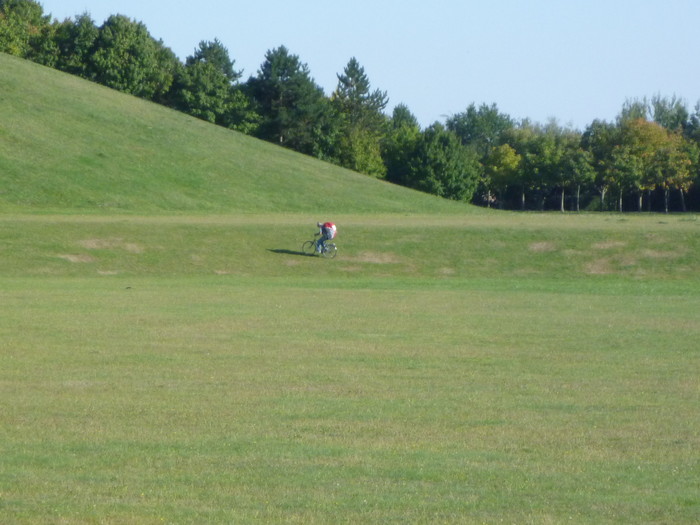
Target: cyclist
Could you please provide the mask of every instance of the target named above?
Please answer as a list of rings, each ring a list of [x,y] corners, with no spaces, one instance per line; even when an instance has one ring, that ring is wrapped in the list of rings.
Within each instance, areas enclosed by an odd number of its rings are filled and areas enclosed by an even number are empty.
[[[336,225],[331,222],[327,222],[323,223],[319,222],[318,221],[317,226],[319,228],[319,232],[320,238],[316,242],[316,252],[320,253],[322,249],[326,247],[326,241],[333,239],[336,235],[337,231]]]

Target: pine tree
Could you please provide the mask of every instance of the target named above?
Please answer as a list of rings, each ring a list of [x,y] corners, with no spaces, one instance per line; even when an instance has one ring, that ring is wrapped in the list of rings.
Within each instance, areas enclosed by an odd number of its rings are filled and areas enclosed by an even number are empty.
[[[379,90],[371,91],[370,82],[364,70],[356,59],[352,58],[346,66],[342,75],[338,75],[338,86],[332,97],[332,102],[341,119],[341,138],[339,143],[337,156],[341,165],[360,172],[379,177],[385,176],[386,168],[381,157],[381,142],[386,133],[387,117],[382,113],[388,102],[387,93]]]

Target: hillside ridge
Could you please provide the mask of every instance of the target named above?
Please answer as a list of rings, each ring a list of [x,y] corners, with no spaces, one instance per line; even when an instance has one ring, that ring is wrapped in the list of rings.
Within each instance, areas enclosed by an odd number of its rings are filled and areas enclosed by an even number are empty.
[[[321,213],[462,213],[477,210],[473,206],[450,201],[384,182],[194,118],[164,107],[21,59],[0,53],[0,172],[0,210],[41,210],[71,212],[104,211],[134,213],[184,212],[229,213],[306,212]]]

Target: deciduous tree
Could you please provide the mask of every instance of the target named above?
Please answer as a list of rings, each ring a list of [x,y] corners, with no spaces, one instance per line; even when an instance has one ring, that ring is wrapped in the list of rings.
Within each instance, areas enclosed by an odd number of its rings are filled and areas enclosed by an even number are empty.
[[[169,96],[169,104],[177,109],[207,121],[223,125],[230,111],[233,100],[232,95],[233,83],[240,77],[240,73],[235,71],[233,62],[230,58],[227,49],[216,39],[214,42],[201,42],[193,55],[187,58],[184,67],[179,68]]]
[[[171,86],[176,68],[179,62],[170,49],[164,47],[162,42],[154,40],[150,35],[144,24],[132,20],[122,15],[113,15],[108,18],[100,28],[95,44],[95,50],[90,59],[90,74],[95,81],[123,92],[151,100],[160,101],[168,92]]]
[[[664,179],[671,176],[665,165],[662,169],[663,163],[657,155],[659,150],[669,147],[669,132],[659,124],[640,118],[624,120],[621,127],[621,144],[629,155],[636,157],[636,161],[627,165],[634,166],[634,170],[628,170],[623,176],[623,188],[636,193],[638,198],[638,210],[642,211],[644,191],[651,192],[654,188],[664,186]]]
[[[50,23],[50,16],[45,16],[41,4],[31,0],[0,0],[0,51],[23,58],[35,59],[38,49],[48,44],[44,40],[46,30]]]
[[[509,186],[517,185],[517,176],[521,161],[520,155],[508,144],[502,144],[492,148],[484,163],[484,168],[485,174],[484,179],[484,183],[488,190],[489,197],[493,190],[498,196],[497,200],[500,208],[503,206],[504,196]]]
[[[565,152],[563,162],[563,169],[567,175],[566,180],[567,184],[575,190],[575,211],[580,212],[580,207],[581,189],[593,184],[596,172],[593,166],[593,157],[590,152],[580,147],[574,147]],[[563,202],[562,204],[562,212],[563,210]]]
[[[90,58],[94,50],[95,43],[99,34],[99,30],[88,13],[84,13],[73,20],[67,19],[57,24],[54,37],[59,51],[59,55],[56,68],[69,73],[83,77],[87,77]]]
[[[592,159],[592,164],[595,171],[594,184],[599,192],[600,196],[600,211],[606,210],[606,195],[612,183],[609,164],[614,148],[620,144],[620,128],[616,125],[605,121],[595,120],[586,128],[582,136],[581,144],[584,150],[590,152]]]
[[[658,95],[652,97],[650,105],[653,121],[670,131],[682,131],[687,127],[690,114],[684,102],[675,96],[669,98]]]
[[[449,118],[446,123],[447,127],[458,135],[464,145],[473,147],[482,159],[489,155],[492,148],[502,144],[502,137],[506,132],[514,127],[515,123],[511,117],[499,111],[495,103],[490,106],[483,104],[477,108],[475,104],[471,104],[465,111]]]
[[[410,186],[422,191],[450,199],[462,201],[471,201],[481,175],[481,166],[475,153],[471,150],[462,145],[456,134],[448,130],[441,123],[435,123],[424,131],[418,141],[414,158],[411,165]]]
[[[644,167],[641,158],[633,152],[629,146],[619,145],[614,147],[609,159],[606,163],[606,184],[618,190],[617,199],[617,208],[621,213],[624,209],[624,194],[631,191],[638,192],[644,172]]]
[[[385,139],[382,143],[382,155],[386,169],[386,180],[401,185],[408,186],[411,169],[411,162],[415,154],[416,147],[421,133],[418,121],[405,105],[399,104],[394,108]]]

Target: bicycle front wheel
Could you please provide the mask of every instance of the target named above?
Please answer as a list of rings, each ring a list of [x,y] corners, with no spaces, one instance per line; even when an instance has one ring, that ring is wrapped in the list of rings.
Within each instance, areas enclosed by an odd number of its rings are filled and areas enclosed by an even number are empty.
[[[316,247],[316,243],[312,240],[307,240],[309,241],[304,242],[302,246],[302,252],[303,254],[311,256],[315,254]]]
[[[322,252],[322,255],[327,258],[335,258],[337,254],[337,246],[333,243],[327,243],[325,248]]]

